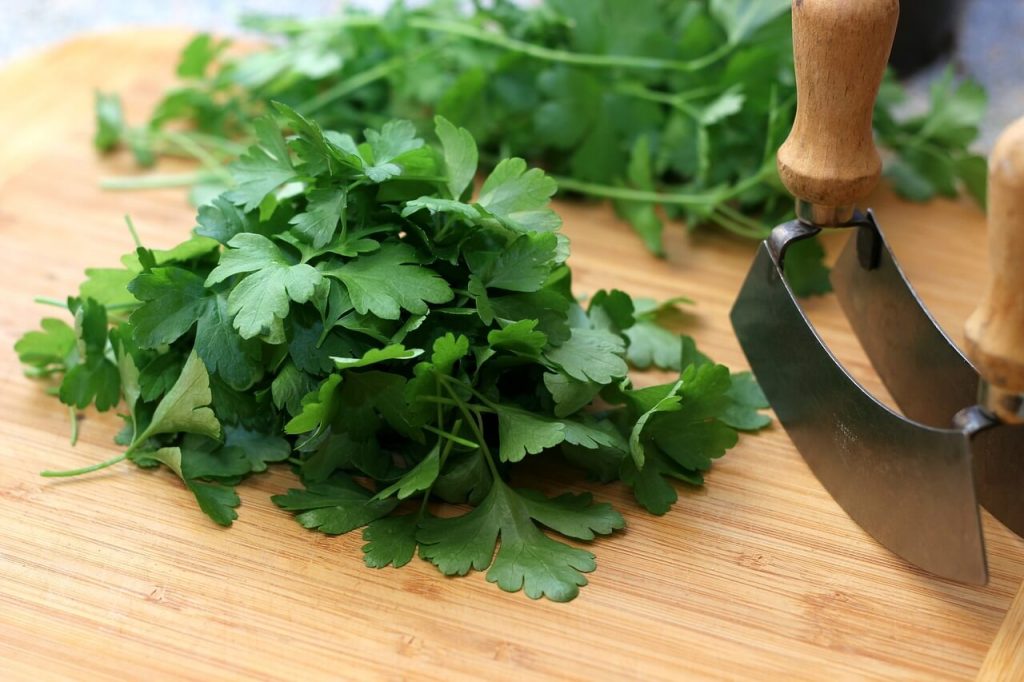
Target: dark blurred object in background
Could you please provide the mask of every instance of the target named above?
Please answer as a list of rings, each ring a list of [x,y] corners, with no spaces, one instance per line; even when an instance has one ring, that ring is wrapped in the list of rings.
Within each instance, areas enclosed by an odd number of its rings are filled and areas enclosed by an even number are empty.
[[[955,42],[956,32],[964,0],[900,0],[900,16],[890,62],[900,77],[904,77],[910,75],[934,62],[937,58],[951,50]]]

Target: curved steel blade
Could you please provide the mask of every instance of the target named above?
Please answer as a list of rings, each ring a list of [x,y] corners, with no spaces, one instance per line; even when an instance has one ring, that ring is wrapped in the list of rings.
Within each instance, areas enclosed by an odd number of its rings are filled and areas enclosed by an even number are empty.
[[[979,501],[992,515],[1017,535],[1024,537],[1024,426],[1003,425],[982,431],[972,438],[972,447],[976,490]]]
[[[914,421],[940,428],[949,428],[958,411],[977,402],[978,376],[974,368],[931,316],[904,275],[873,217],[869,213],[868,222],[857,229],[856,237],[849,240],[832,271],[832,284],[838,299],[863,348],[903,414]]]
[[[874,367],[903,413],[912,420],[940,428],[950,425],[957,412],[976,402],[979,378],[975,369],[932,317],[903,273],[873,216],[869,213],[867,223],[858,228],[856,237],[848,241],[832,272],[832,285],[845,313]],[[1004,426],[977,434],[973,450],[976,491],[979,502],[1000,521],[1018,535],[1024,535],[1024,428]]]
[[[797,222],[777,227],[770,240],[762,244],[731,313],[733,326],[751,366],[778,417],[813,472],[852,519],[892,552],[936,575],[960,581],[981,584],[987,580],[987,568],[979,513],[973,482],[969,440],[965,432],[919,425],[893,412],[864,390],[843,368],[816,333],[782,275],[780,255],[788,242],[815,233]]]

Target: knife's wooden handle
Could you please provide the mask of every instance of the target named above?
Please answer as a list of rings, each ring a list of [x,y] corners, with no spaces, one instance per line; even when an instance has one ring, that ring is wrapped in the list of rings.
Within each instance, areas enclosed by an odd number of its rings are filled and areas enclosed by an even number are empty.
[[[988,201],[989,281],[981,303],[966,323],[967,353],[987,383],[1002,392],[1024,394],[1024,118],[1020,118],[1006,129],[997,142],[989,160]],[[1013,415],[1000,414],[996,416],[1013,419]]]
[[[873,190],[881,174],[881,162],[873,141],[872,112],[891,48],[899,13],[899,0],[793,0],[792,13],[794,52],[797,89],[797,113],[791,133],[778,152],[777,163],[782,181],[797,200],[803,217],[821,225],[838,224],[850,220],[854,206]]]
[[[1024,585],[1022,585],[1010,607],[977,676],[977,682],[1003,682],[1015,680],[1024,680]]]

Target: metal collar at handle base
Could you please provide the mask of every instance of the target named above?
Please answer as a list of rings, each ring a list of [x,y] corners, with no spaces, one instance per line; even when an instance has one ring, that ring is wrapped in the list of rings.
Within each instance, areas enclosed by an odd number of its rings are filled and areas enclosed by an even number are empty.
[[[854,205],[844,206],[829,206],[811,203],[798,198],[796,202],[796,216],[799,221],[817,227],[825,228],[830,227],[847,227],[855,220],[855,209]]]
[[[1002,422],[1009,424],[1024,424],[1024,394],[999,388],[982,379],[979,384],[979,391],[978,398],[979,404]]]

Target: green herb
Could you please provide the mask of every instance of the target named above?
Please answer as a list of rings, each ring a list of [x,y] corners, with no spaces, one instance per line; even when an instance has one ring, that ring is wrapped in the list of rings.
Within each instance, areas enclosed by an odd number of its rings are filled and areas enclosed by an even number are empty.
[[[903,100],[903,93],[889,84],[880,93],[881,104],[876,113],[876,128],[883,144],[898,153],[898,157],[889,164],[886,173],[896,190],[905,197],[920,201],[928,200],[937,195],[955,197],[962,186],[984,208],[986,201],[987,164],[985,157],[968,152],[968,146],[978,137],[978,125],[984,115],[987,98],[981,86],[972,82],[954,83],[952,68],[948,68],[942,77],[932,85],[929,110],[925,114],[897,121],[889,112],[886,104],[899,105]]]
[[[198,159],[205,167],[196,175],[109,181],[110,186],[195,183],[199,197],[226,183],[222,163],[239,155],[238,142],[259,136],[252,122],[275,98],[337,130],[352,133],[395,117],[410,119],[421,133],[428,131],[437,112],[465,128],[480,142],[485,167],[512,153],[542,165],[557,177],[561,192],[611,200],[618,215],[631,224],[651,252],[661,255],[664,218],[683,218],[688,226],[713,225],[745,237],[763,239],[770,226],[791,217],[792,200],[777,177],[774,154],[790,128],[796,105],[788,1],[731,0],[549,0],[525,9],[504,0],[477,2],[469,13],[450,0],[435,0],[416,10],[397,2],[381,17],[353,12],[307,21],[252,16],[244,24],[270,38],[269,47],[237,57],[226,52],[227,43],[201,34],[185,49],[178,71],[184,84],[166,94],[146,126],[125,126],[115,97],[99,95],[97,146],[106,151],[122,139],[145,166],[160,154],[181,154]],[[979,201],[984,195],[984,159],[967,151],[984,109],[984,92],[972,83],[955,86],[949,78],[937,84],[930,112],[904,121],[895,114],[902,90],[888,79],[875,114],[880,141],[893,152],[887,172],[898,192],[914,200],[955,193],[962,183]],[[287,180],[292,172],[286,160],[266,149],[249,156],[238,170],[239,196],[258,195],[265,183]],[[820,248],[806,246],[790,268],[795,289],[808,294],[829,290]],[[303,221],[312,231],[337,197],[326,197]],[[373,173],[387,173],[389,161],[374,150]],[[452,197],[468,178],[454,176]],[[456,140],[449,140],[453,156],[463,153]],[[397,139],[387,154],[402,153]]]
[[[593,553],[558,538],[586,541],[624,527],[621,514],[587,494],[547,495],[517,486],[521,461],[570,462],[604,481],[623,480],[634,489],[638,503],[657,515],[667,512],[676,495],[671,478],[699,486],[712,462],[737,442],[737,431],[764,427],[766,401],[748,374],[732,375],[661,324],[679,300],[659,306],[616,291],[594,293],[585,309],[571,292],[567,242],[548,203],[556,188],[551,178],[517,158],[498,162],[473,198],[479,151],[469,131],[437,118],[438,149],[427,145],[401,120],[366,131],[364,141],[329,130],[279,104],[277,118],[265,117],[254,126],[259,140],[229,168],[234,187],[200,207],[194,236],[167,252],[138,247],[121,269],[93,270],[69,305],[75,325],[48,318],[15,345],[29,376],[59,380],[58,396],[73,409],[124,407],[123,453],[83,469],[44,472],[48,476],[74,476],[128,460],[142,467],[166,466],[178,476],[213,522],[228,526],[236,517],[236,484],[276,463],[289,462],[303,485],[273,499],[304,527],[335,535],[363,528],[367,566],[402,566],[418,554],[450,576],[480,569],[502,589],[558,600],[572,599],[595,566]],[[626,362],[681,371],[678,380],[661,386],[634,388]],[[445,504],[473,506],[455,517]]]

